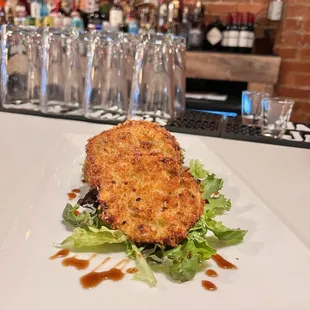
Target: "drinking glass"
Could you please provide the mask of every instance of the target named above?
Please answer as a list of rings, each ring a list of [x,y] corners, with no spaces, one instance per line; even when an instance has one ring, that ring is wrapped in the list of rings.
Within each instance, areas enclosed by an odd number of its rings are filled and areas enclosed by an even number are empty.
[[[128,114],[128,118],[133,119],[143,119],[151,121],[155,121],[162,125],[166,124],[168,120],[174,116],[174,84],[173,61],[173,53],[169,43],[164,36],[155,34],[150,34],[147,39],[140,40],[136,52],[131,92],[129,109]]]
[[[268,93],[259,92],[243,91],[242,94],[242,106],[241,110],[242,114],[242,121],[244,125],[252,126],[253,127],[258,127],[260,126],[262,110],[261,107],[261,102],[263,98],[266,98],[270,96]]]
[[[128,108],[128,97],[126,73],[126,61],[122,39],[122,34],[112,33],[105,33],[103,32],[94,37],[91,41],[88,47],[87,64],[85,91],[84,115],[89,118],[102,119],[125,120]]]
[[[126,65],[126,74],[128,89],[128,98],[130,98],[130,95],[132,83],[133,71],[135,59],[136,50],[137,46],[139,43],[139,39],[137,35],[128,33],[124,33],[122,36],[123,51],[124,53]]]
[[[173,50],[173,61],[174,83],[175,90],[174,103],[174,111],[175,117],[180,116],[185,113],[186,106],[185,97],[186,86],[185,67],[186,39],[182,37],[173,37],[171,41],[171,47]]]
[[[45,28],[43,35],[43,44],[42,51],[43,55],[42,72],[41,103],[41,109],[43,113],[62,114],[82,114],[82,100],[83,96],[82,73],[79,54],[78,43],[78,32],[69,29],[53,28]]]
[[[294,101],[290,99],[284,98],[263,98],[262,103],[262,116],[261,131],[262,135],[275,138],[281,138],[286,130],[287,122],[289,121],[292,110],[294,105]]]
[[[2,28],[1,57],[1,102],[3,107],[8,108],[19,108],[35,110],[39,109],[40,97],[41,75],[41,41],[42,37],[40,32],[35,29],[37,28],[31,26],[21,27],[7,25]]]

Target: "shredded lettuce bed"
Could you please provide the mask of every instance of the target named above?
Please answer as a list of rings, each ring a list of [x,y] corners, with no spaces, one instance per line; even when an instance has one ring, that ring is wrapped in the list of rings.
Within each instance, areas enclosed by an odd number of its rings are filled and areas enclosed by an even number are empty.
[[[112,244],[125,244],[128,257],[135,260],[139,272],[134,275],[133,278],[144,282],[151,286],[156,286],[157,282],[151,266],[156,266],[168,274],[174,280],[180,282],[184,282],[192,279],[199,270],[201,264],[216,254],[216,250],[208,244],[207,232],[211,232],[218,240],[241,242],[247,232],[246,230],[228,228],[214,218],[231,209],[231,201],[219,192],[223,186],[223,180],[208,172],[198,160],[191,160],[189,166],[189,170],[196,180],[199,180],[203,193],[203,197],[206,201],[204,212],[200,218],[196,223],[189,231],[187,238],[174,248],[159,244],[149,245],[138,245],[131,241],[120,230],[113,230],[106,226],[99,217],[100,209],[82,208],[78,204],[74,206],[67,204],[63,212],[62,216],[65,222],[69,223],[75,227],[71,236],[65,239],[59,246],[70,250],[81,249],[87,249],[88,247],[101,246],[107,243]]]

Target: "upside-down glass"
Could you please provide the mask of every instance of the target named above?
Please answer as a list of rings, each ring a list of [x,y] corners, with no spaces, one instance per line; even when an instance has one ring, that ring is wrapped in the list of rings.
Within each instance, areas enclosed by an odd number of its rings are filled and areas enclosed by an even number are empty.
[[[174,105],[174,111],[175,117],[181,116],[185,112],[186,106],[185,98],[186,84],[185,70],[186,48],[186,39],[182,37],[173,37],[172,44],[173,54],[174,62],[173,60],[174,83],[175,90]]]
[[[114,33],[101,33],[94,37],[91,41],[88,47],[86,80],[85,89],[84,115],[89,118],[100,119],[125,120],[128,107],[128,89],[126,75],[126,60],[122,42],[122,35]]]
[[[41,33],[34,27],[20,27],[5,25],[2,30],[1,55],[1,103],[4,108],[19,108],[35,110],[39,109],[40,97],[41,73]]]
[[[150,34],[147,39],[141,40],[137,48],[134,69],[131,93],[128,118],[133,119],[143,119],[151,121],[155,121],[162,125],[166,124],[168,120],[174,116],[174,87],[173,58],[173,51],[169,43],[165,37],[161,35]]]
[[[244,125],[252,126],[253,127],[259,127],[260,125],[262,112],[261,105],[262,98],[266,98],[270,96],[268,93],[258,92],[247,91],[243,91],[242,94],[242,106],[241,110],[242,114],[242,121]]]
[[[43,113],[62,114],[82,114],[82,103],[83,95],[82,74],[78,46],[78,33],[69,29],[53,28],[48,28],[44,30],[42,51],[43,55],[42,72],[41,103],[41,109]]]
[[[285,132],[287,124],[290,118],[291,113],[294,105],[294,101],[290,99],[284,98],[263,98],[262,103],[262,114],[261,131],[262,135],[275,138],[281,138]]]

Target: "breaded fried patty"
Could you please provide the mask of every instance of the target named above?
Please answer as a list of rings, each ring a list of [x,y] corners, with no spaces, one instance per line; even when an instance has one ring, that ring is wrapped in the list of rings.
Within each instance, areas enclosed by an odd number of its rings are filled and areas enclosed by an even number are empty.
[[[168,131],[156,124],[144,121],[127,121],[123,124],[121,124],[99,134],[89,140],[86,149],[87,156],[85,163],[85,174],[88,182],[91,187],[99,186],[98,178],[102,173],[102,166],[108,156],[115,156],[121,158],[126,155],[147,155],[152,156],[159,155],[165,157],[172,157],[180,166],[182,162],[182,156],[181,149],[174,136],[171,135]]]
[[[123,231],[128,237],[136,242],[147,243],[158,243],[175,246],[187,236],[187,231],[192,227],[202,214],[204,206],[200,186],[188,171],[184,170],[180,164],[173,159],[158,155],[148,156],[150,155],[126,155],[122,157],[114,156],[108,156],[102,168],[103,173],[99,181],[99,192],[98,199],[103,211],[101,217],[104,222],[110,224],[113,228]]]

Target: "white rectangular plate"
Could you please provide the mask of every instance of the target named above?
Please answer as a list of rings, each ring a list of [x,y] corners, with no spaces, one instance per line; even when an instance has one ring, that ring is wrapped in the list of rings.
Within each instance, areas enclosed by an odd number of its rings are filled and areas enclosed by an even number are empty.
[[[238,270],[221,270],[211,261],[206,265],[219,273],[218,278],[208,278],[203,271],[197,274],[194,280],[181,284],[173,283],[162,274],[156,274],[158,282],[157,288],[150,288],[144,283],[132,281],[129,274],[120,282],[105,281],[93,290],[85,290],[80,286],[79,278],[88,272],[109,255],[113,258],[101,268],[106,270],[126,256],[122,252],[98,254],[96,258],[92,260],[89,268],[83,271],[63,267],[60,260],[51,261],[47,258],[57,251],[52,245],[67,237],[70,233],[63,224],[61,218],[62,211],[67,201],[67,192],[74,188],[84,186],[81,182],[81,166],[85,158],[84,149],[88,136],[82,135],[66,134],[45,171],[40,185],[33,197],[31,203],[24,208],[16,225],[2,247],[0,255],[0,310],[41,310],[70,309],[78,310],[93,309],[135,309],[170,309],[186,310],[190,309],[261,310],[265,309],[280,310],[310,310],[310,252],[295,236],[229,168],[209,149],[197,137],[186,135],[176,135],[181,146],[185,149],[187,161],[192,158],[200,159],[206,168],[224,179],[224,192],[232,201],[232,210],[222,218],[224,224],[233,227],[239,227],[249,230],[244,242],[238,245],[220,248],[217,252],[238,266]],[[203,279],[213,281],[218,287],[217,291],[211,292],[203,289],[201,283]],[[78,253],[79,258],[89,257],[90,253]],[[282,193],[286,195],[293,193]]]

